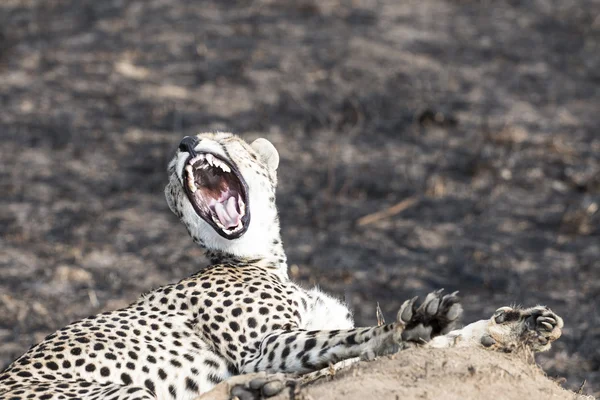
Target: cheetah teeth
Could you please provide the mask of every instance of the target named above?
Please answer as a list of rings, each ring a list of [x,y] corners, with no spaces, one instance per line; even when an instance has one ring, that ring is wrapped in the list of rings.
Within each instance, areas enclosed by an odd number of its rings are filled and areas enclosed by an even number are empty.
[[[196,169],[205,169],[210,166],[219,168],[223,171],[229,173],[231,172],[231,168],[226,164],[220,160],[216,157],[209,153],[204,154],[200,154],[191,159],[189,163],[191,165]]]
[[[246,207],[241,195],[238,195],[238,204],[240,211],[240,215],[242,216],[246,215],[245,214]]]
[[[243,229],[243,225],[244,224],[240,223],[236,226],[232,228],[227,228],[220,222],[218,218],[213,218],[213,220],[218,227],[224,231],[230,234],[236,233],[242,229]]]
[[[225,172],[230,173],[231,171],[231,169],[223,162],[218,159],[214,158],[216,159],[213,159],[213,163],[212,165],[219,168]]]
[[[229,234],[232,234],[237,232],[243,229],[243,224],[239,223],[236,227],[232,228],[222,228],[223,230]]]
[[[235,233],[243,229],[243,225],[241,224],[239,224],[239,225],[232,229],[226,229],[227,232],[231,234]]]
[[[192,166],[188,164],[185,168],[187,172],[187,183],[188,187],[193,194],[197,191],[197,187],[195,184],[194,175]]]

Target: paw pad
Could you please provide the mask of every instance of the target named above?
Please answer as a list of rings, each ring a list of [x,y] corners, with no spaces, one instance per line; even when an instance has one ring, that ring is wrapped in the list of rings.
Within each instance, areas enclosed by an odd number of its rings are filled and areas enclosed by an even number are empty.
[[[293,381],[286,379],[283,374],[275,374],[256,377],[244,383],[233,386],[230,393],[232,397],[241,400],[254,400],[272,397],[280,393],[288,386],[293,386]]]
[[[527,309],[522,309],[507,307],[503,307],[497,310],[492,318],[493,322],[500,326],[504,332],[514,332],[510,334],[495,335],[493,340],[503,342],[502,348],[509,348],[516,347],[516,343],[499,339],[500,336],[511,337],[516,337],[519,342],[529,345],[535,351],[544,351],[550,348],[550,344],[561,336],[561,329],[563,326],[563,322],[561,318],[546,307],[539,306]],[[482,345],[489,347],[484,342],[485,336],[481,341]],[[512,347],[508,346],[510,343]]]

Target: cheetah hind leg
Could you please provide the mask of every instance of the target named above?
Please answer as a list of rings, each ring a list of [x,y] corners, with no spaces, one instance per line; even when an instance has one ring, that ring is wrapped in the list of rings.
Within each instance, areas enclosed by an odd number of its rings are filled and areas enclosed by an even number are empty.
[[[429,343],[428,347],[436,348],[449,347],[483,347],[493,350],[498,350],[506,352],[511,352],[519,348],[527,347],[536,352],[548,350],[553,342],[561,336],[564,324],[562,318],[543,305],[530,308],[508,307],[500,307],[490,319],[478,321],[468,325],[461,329],[450,332],[446,335],[437,337]]]

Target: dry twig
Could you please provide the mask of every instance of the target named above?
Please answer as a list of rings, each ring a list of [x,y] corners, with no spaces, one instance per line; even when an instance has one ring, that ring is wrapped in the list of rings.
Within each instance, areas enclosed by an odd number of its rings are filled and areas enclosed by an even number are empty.
[[[358,226],[363,226],[368,225],[373,223],[393,216],[398,214],[403,211],[412,206],[419,200],[415,197],[409,197],[398,203],[390,207],[362,217],[357,221]]]
[[[578,395],[583,395],[583,391],[585,386],[587,382],[585,379],[584,379],[579,388],[576,392]]]
[[[378,301],[377,303],[376,309],[377,325],[380,326],[381,326],[385,324],[385,320],[381,309]]]

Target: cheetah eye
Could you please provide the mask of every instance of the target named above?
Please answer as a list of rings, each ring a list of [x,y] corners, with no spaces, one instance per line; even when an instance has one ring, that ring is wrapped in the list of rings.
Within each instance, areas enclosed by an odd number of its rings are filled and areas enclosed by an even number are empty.
[[[208,152],[197,153],[193,152],[190,156],[185,165],[183,173],[184,183],[184,189],[197,214],[209,224],[223,237],[227,239],[234,239],[243,235],[249,226],[250,218],[250,211],[248,207],[248,188],[246,183],[236,166],[218,156]]]

